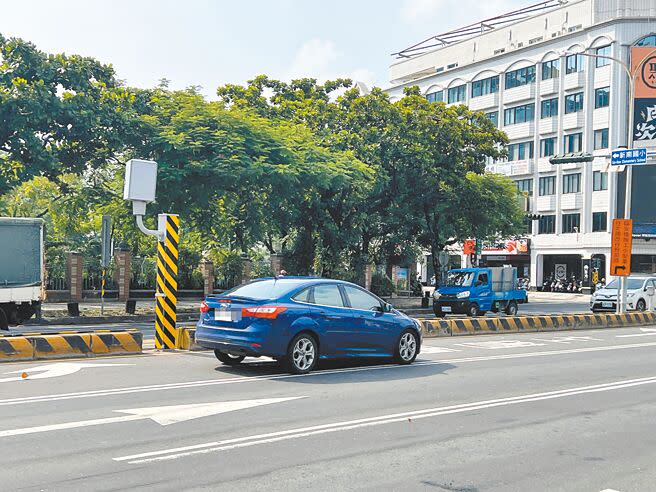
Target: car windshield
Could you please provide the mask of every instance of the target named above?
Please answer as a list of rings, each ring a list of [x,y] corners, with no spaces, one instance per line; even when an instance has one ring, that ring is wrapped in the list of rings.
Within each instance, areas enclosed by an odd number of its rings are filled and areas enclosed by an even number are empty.
[[[447,280],[445,286],[463,287],[467,287],[471,286],[474,276],[474,272],[462,271],[453,271],[448,273]]]
[[[306,280],[285,278],[270,279],[254,281],[234,288],[221,295],[228,297],[241,297],[259,300],[274,299],[293,290],[306,282]]]
[[[627,282],[627,290],[634,290],[641,289],[645,279],[629,278]],[[613,279],[610,283],[605,286],[606,289],[617,289],[619,285],[618,279]]]

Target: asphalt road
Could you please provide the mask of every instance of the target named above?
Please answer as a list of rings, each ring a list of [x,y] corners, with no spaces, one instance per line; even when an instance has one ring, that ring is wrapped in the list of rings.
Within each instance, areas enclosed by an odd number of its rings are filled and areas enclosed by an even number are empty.
[[[63,361],[2,364],[0,368],[0,447],[3,451],[1,490],[321,490],[552,491],[653,490],[656,479],[656,329],[629,329],[427,339],[423,352],[413,366],[386,364],[326,364],[306,377],[283,374],[274,362],[251,359],[237,369],[221,366],[210,353],[148,353],[142,356]]]

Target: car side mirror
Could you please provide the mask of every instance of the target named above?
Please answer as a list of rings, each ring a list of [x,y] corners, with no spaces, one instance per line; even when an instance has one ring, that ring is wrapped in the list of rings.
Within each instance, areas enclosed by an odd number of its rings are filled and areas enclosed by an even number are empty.
[[[384,303],[383,308],[383,312],[389,313],[390,312],[391,312],[393,308],[391,304],[389,303]]]

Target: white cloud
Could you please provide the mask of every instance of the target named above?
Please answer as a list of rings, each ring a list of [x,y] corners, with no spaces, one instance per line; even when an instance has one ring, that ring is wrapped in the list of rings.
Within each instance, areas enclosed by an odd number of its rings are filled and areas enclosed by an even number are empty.
[[[442,0],[406,0],[401,7],[401,17],[407,22],[413,22],[428,16],[431,17],[443,6]]]
[[[338,68],[345,56],[332,40],[318,39],[313,39],[303,43],[297,52],[286,74],[286,79],[309,77],[316,78],[320,83],[330,79],[343,78],[349,78],[355,81],[362,81],[370,88],[376,84],[376,74],[370,69],[363,67],[345,70]]]
[[[313,77],[321,79],[327,78],[329,72],[332,64],[337,61],[340,55],[334,43],[330,40],[313,39],[304,43],[297,52],[288,72],[288,78]]]
[[[399,11],[400,17],[406,22],[424,24],[428,22],[435,26],[435,32],[473,23],[487,18],[505,13],[527,5],[527,0],[497,0],[491,1],[469,0],[416,0],[405,0]]]

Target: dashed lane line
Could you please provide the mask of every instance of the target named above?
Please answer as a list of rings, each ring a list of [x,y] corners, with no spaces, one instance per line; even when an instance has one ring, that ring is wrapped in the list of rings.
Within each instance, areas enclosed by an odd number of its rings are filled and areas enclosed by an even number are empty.
[[[540,357],[546,357],[571,354],[601,352],[636,349],[656,346],[656,342],[641,343],[609,346],[587,347],[583,348],[484,356],[418,361],[411,365],[391,365],[391,364],[350,368],[332,369],[312,372],[304,375],[282,374],[201,380],[194,381],[107,389],[14,398],[0,399],[0,406],[17,405],[44,402],[139,393],[165,391],[199,387],[256,382],[268,380],[321,377],[327,375],[385,370],[395,371],[400,370],[410,370],[427,366],[486,361]],[[9,384],[24,384],[18,382]]]

